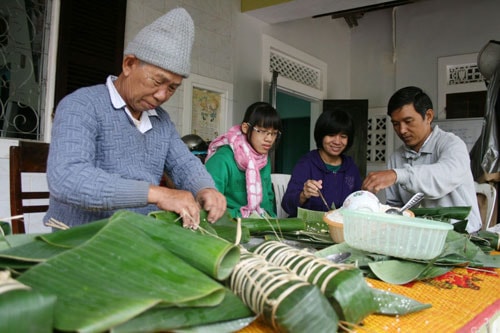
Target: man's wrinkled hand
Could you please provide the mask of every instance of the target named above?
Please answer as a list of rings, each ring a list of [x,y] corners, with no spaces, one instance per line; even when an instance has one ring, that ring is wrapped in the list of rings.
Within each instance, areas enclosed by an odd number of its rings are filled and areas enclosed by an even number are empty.
[[[227,209],[227,205],[225,196],[215,189],[211,188],[206,188],[199,191],[196,196],[196,199],[199,203],[203,209],[207,211],[207,220],[211,223],[215,222],[221,218]]]

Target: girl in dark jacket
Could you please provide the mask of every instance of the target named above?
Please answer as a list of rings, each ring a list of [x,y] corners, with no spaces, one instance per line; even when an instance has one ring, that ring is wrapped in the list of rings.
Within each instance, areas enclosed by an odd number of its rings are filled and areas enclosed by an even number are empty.
[[[354,137],[354,125],[350,115],[340,110],[324,111],[318,119],[315,125],[314,136],[317,145],[317,149],[311,151],[302,157],[294,167],[289,184],[282,200],[282,207],[291,217],[296,216],[298,207],[319,211],[327,211],[333,207],[340,208],[346,197],[353,192],[361,189],[361,177],[357,166],[352,158],[344,154],[352,145]],[[326,201],[326,205],[321,197],[321,193]]]

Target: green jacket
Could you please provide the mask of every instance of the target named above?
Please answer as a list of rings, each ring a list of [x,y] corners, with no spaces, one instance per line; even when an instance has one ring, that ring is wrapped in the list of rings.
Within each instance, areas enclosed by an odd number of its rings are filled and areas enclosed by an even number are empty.
[[[245,172],[239,169],[236,163],[232,149],[227,145],[219,148],[213,156],[207,161],[205,165],[208,171],[212,176],[215,182],[217,189],[226,197],[228,210],[233,217],[241,217],[240,208],[247,205],[247,197]],[[261,206],[271,217],[276,217],[274,195],[271,179],[271,162],[269,158],[267,165],[260,170],[262,185],[263,196]]]

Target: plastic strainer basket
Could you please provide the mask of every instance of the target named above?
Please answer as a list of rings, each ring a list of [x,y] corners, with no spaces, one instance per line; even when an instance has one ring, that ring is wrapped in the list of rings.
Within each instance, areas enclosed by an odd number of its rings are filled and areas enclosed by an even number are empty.
[[[452,225],[444,222],[434,221],[421,218],[413,218],[405,216],[396,215],[392,215],[384,213],[348,210],[343,210],[344,226],[344,237],[347,244],[355,248],[370,252],[403,258],[427,260],[432,259],[440,255],[443,249],[448,231],[454,228]]]

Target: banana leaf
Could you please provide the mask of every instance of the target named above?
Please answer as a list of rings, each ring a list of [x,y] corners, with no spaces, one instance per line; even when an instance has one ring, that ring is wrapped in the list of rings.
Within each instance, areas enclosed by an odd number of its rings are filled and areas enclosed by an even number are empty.
[[[305,228],[300,228],[296,230],[289,230],[291,231],[282,230],[279,232],[275,230],[261,231],[255,231],[253,235],[263,236],[267,240],[275,240],[283,242],[290,241],[297,243],[297,247],[305,248],[320,249],[334,244],[334,243],[329,233],[327,225],[323,222],[322,217],[325,213],[324,211],[316,211],[304,209],[299,207],[298,210],[297,218],[304,221]]]
[[[227,210],[224,215],[212,225],[218,236],[223,238],[227,240],[232,243],[236,243],[236,240],[239,228],[241,233],[240,235],[239,244],[247,243],[251,240],[250,230],[246,227],[240,224],[239,227],[236,220],[232,218],[230,213]]]
[[[160,210],[162,211],[154,211],[149,213],[148,216],[154,217],[156,219],[166,222],[176,224],[182,227],[182,221],[180,215],[174,212],[170,211],[166,211]],[[201,209],[200,214],[200,220],[199,229],[195,230],[200,233],[208,233],[212,235],[217,235],[217,234],[212,224],[208,222],[206,218],[207,216],[207,212]]]
[[[59,230],[55,232],[39,235],[37,238],[42,240],[47,243],[51,245],[63,248],[73,248],[86,242],[100,230],[109,222],[109,219],[100,220],[85,224],[76,226],[66,230]]]
[[[26,332],[49,333],[53,332],[53,327],[54,309],[57,298],[53,295],[48,295],[32,290],[23,290],[22,289],[9,291],[0,295],[0,332]]]
[[[213,306],[219,304],[224,296],[224,287],[191,266],[154,241],[149,234],[152,230],[165,233],[176,231],[157,228],[166,224],[152,218],[127,211],[121,211],[114,214],[102,229],[90,239],[79,246],[61,253],[33,267],[21,275],[18,280],[39,292],[56,295],[58,299],[55,307],[54,326],[56,330],[86,332],[101,332],[127,321],[158,304],[177,306]],[[203,251],[203,244],[191,244],[191,254]],[[196,281],[196,283],[186,283],[186,281]]]
[[[322,211],[316,211],[302,208],[298,206],[297,217],[303,219],[306,224],[306,230],[312,232],[320,233],[329,235],[328,225],[323,221],[323,217],[328,212]]]
[[[454,231],[449,231],[447,236],[443,253],[436,259],[435,263],[438,265],[452,265],[459,266],[482,267],[487,267],[500,268],[500,256],[494,256],[488,255],[477,245],[472,240],[473,236],[466,234],[459,233]]]
[[[245,318],[238,319],[206,325],[187,328],[173,330],[172,332],[177,333],[215,333],[213,332],[222,333],[232,333],[240,330],[247,326],[256,319],[254,317],[249,317]]]
[[[313,251],[319,250],[331,245],[334,243],[329,236],[314,233],[310,233],[306,231],[294,231],[290,232],[285,232],[278,236],[273,233],[264,233],[260,236],[264,236],[264,241],[277,241],[296,247],[296,248],[309,249]]]
[[[242,250],[241,259],[235,268],[229,279],[229,285],[232,291],[242,299],[244,303],[276,330],[280,332],[298,333],[309,332],[336,332],[338,325],[338,318],[335,312],[319,289],[285,268],[267,262],[262,256]]]
[[[11,228],[9,223],[8,222],[0,221],[0,235],[10,235],[11,233]]]
[[[475,244],[479,246],[484,252],[496,251],[500,251],[500,233],[496,232],[493,232],[485,230],[481,230],[475,235],[471,235],[471,241]]]
[[[437,207],[427,208],[423,207],[411,209],[417,217],[445,222],[452,223],[453,229],[457,232],[465,234],[467,233],[466,229],[468,222],[467,218],[471,209],[471,206],[455,206],[453,207]]]
[[[374,300],[371,289],[364,279],[362,272],[353,265],[335,264],[306,252],[275,241],[269,241],[262,244],[255,248],[253,252],[264,257],[267,261],[279,266],[285,267],[300,276],[304,278],[309,282],[319,287],[330,303],[340,319],[348,322],[357,324],[370,314],[375,312],[377,305]]]
[[[4,236],[0,235],[0,251],[13,247],[28,243],[34,240],[39,234],[34,233],[32,234],[20,234],[8,235]]]
[[[301,230],[305,230],[306,226],[305,222],[299,218],[271,218],[267,219],[261,218],[241,218],[241,225],[249,229],[251,235],[257,235],[262,232],[272,232],[280,235],[280,232]]]
[[[422,303],[402,295],[392,293],[372,288],[371,290],[377,306],[375,313],[387,315],[403,315],[429,308],[431,305]],[[370,263],[374,263],[380,261],[384,261],[389,259],[389,257],[380,255],[370,256],[370,253],[360,250],[352,248],[345,243],[341,243],[326,248],[319,251],[315,252],[315,256],[322,258],[338,253],[350,253],[351,255],[344,262],[350,262],[354,264],[362,263],[362,265],[368,267]],[[365,275],[373,275],[369,277],[376,278],[369,270],[369,274],[365,271]]]
[[[196,232],[203,233],[207,233],[214,236],[217,236],[226,240],[231,243],[235,244],[238,231],[238,227],[236,222],[227,211],[222,217],[213,224],[209,223],[206,218],[207,216],[207,212],[203,210],[200,213],[200,227]],[[149,215],[166,222],[181,224],[179,217],[176,213],[164,211],[156,211],[149,213]],[[250,239],[250,233],[247,227],[241,227],[241,234],[240,243],[247,243]]]
[[[427,264],[422,264],[408,261],[398,260],[389,260],[385,261],[381,261],[368,264],[371,270],[379,280],[392,284],[400,285],[408,283],[412,281],[436,277],[444,274],[452,269],[452,267],[440,267]]]
[[[239,247],[229,242],[224,239],[202,234],[201,231],[195,231],[183,228],[177,223],[178,215],[171,212],[159,212],[153,215],[157,221],[161,221],[163,223],[154,224],[145,230],[151,238],[162,245],[194,267],[214,278],[218,280],[223,280],[227,278],[238,261],[240,256]],[[204,243],[203,251],[193,251],[193,244],[199,244]],[[204,218],[201,218],[202,223]]]
[[[426,208],[422,207],[416,208],[412,208],[411,211],[418,217],[423,217],[432,219],[445,221],[449,221],[449,219],[464,220],[467,218],[470,212],[471,208],[470,206],[456,206],[452,207],[440,207]]]
[[[393,315],[395,316],[404,314],[408,314],[420,311],[432,307],[432,305],[430,304],[421,303],[405,296],[389,292],[390,291],[381,290],[373,288],[372,290],[374,297],[374,299],[377,303],[379,307],[377,311],[378,314],[389,315]]]
[[[16,234],[5,237],[5,246],[1,246],[2,242],[0,240],[0,268],[8,268],[20,273],[36,264],[47,260],[52,257],[84,242],[102,228],[102,227],[107,220],[81,225],[67,230],[44,234]]]
[[[224,240],[211,237],[204,237],[201,231],[196,232],[182,228],[181,223],[177,221],[179,216],[175,213],[162,211],[151,215],[160,221],[167,222],[160,225],[153,224],[148,226],[148,231],[152,238],[164,245],[178,256],[202,271],[219,280],[226,279],[239,258],[239,248]],[[16,260],[36,263],[41,262],[72,247],[78,246],[93,236],[108,223],[108,219],[77,226],[67,230],[63,230],[48,234],[39,235],[34,241],[0,252],[0,267],[7,267],[21,269],[30,268],[31,264],[18,263],[14,265],[12,259]],[[208,250],[193,256],[189,253],[190,244],[200,242],[207,242]],[[178,237],[183,237],[184,242],[178,242]],[[165,232],[165,228],[176,232]],[[163,229],[155,232],[155,228]],[[250,238],[247,230],[246,238]],[[209,226],[206,226],[204,230],[208,230]],[[210,234],[217,234],[213,230]],[[206,212],[202,213],[206,216]]]
[[[143,313],[127,322],[112,329],[110,333],[139,333],[167,331],[192,328],[201,325],[205,326],[215,323],[228,322],[226,325],[230,326],[229,322],[235,321],[231,326],[232,332],[242,328],[243,323],[247,325],[256,318],[253,312],[233,293],[226,288],[224,300],[219,304],[211,307],[167,307],[157,306]],[[237,321],[239,319],[247,319],[245,322]]]
[[[5,237],[5,247],[0,246],[0,269],[8,269],[17,274],[18,274],[47,259],[64,251],[64,248],[56,247],[37,239],[38,236],[31,235],[27,238],[25,234],[16,234]]]
[[[0,260],[3,259],[17,260],[22,262],[26,262],[32,265],[41,262],[58,254],[65,251],[67,248],[59,247],[55,246],[47,243],[41,240],[33,239],[32,241],[18,246],[6,249],[0,252]],[[1,266],[1,260],[0,263]]]

